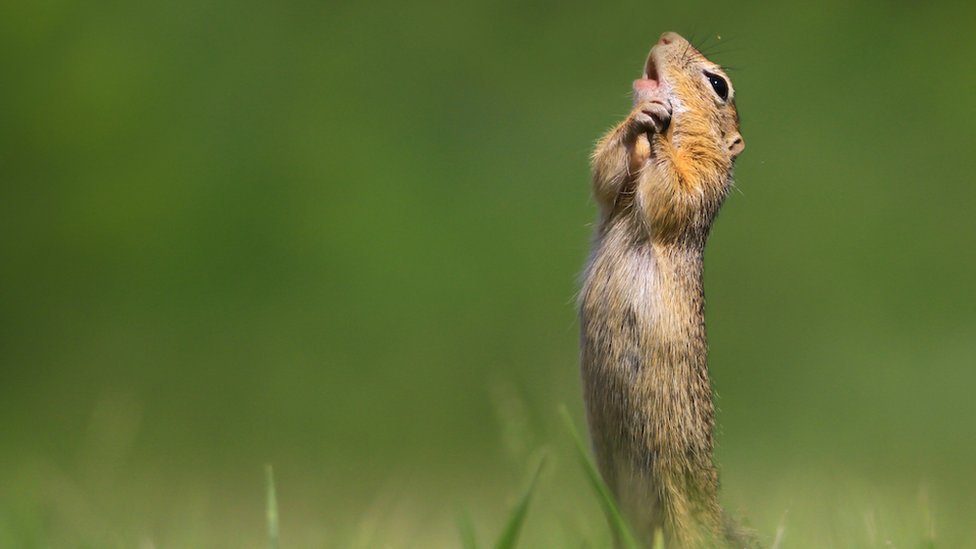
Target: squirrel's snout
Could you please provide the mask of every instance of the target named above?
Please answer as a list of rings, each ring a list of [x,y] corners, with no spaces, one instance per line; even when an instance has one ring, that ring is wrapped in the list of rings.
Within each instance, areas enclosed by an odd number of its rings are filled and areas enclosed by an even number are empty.
[[[664,32],[661,36],[657,44],[663,45],[667,45],[682,39],[681,36],[676,33],[672,32]]]

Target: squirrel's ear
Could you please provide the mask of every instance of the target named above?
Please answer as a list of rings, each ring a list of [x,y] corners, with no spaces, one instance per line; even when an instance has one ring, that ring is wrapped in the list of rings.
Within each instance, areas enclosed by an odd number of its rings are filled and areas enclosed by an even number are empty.
[[[730,153],[733,158],[737,157],[744,149],[745,145],[742,136],[737,132],[729,137],[728,141],[729,145],[728,146]]]

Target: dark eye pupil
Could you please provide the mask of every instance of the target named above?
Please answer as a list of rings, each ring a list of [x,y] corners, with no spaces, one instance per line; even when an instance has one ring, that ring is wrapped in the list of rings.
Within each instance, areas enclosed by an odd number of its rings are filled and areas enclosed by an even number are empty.
[[[708,72],[704,72],[714,90],[717,95],[724,101],[728,99],[728,85],[724,78]]]

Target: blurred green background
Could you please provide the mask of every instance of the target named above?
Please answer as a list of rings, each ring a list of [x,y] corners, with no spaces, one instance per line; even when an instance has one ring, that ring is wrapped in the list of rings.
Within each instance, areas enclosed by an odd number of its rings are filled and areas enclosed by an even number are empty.
[[[153,3],[44,1],[4,3],[0,13],[0,541],[2,547],[247,547],[264,545],[262,465],[276,465],[284,547],[456,547],[455,515],[468,511],[483,538],[494,534],[542,448],[550,455],[524,534],[524,547],[598,545],[609,539],[555,410],[563,403],[582,424],[574,299],[596,212],[589,196],[588,155],[595,138],[627,113],[629,87],[659,33],[672,29],[716,49],[713,59],[731,68],[747,146],[737,165],[737,188],[721,212],[707,250],[706,278],[712,374],[719,396],[719,453],[725,503],[769,540],[784,526],[786,547],[914,547],[933,538],[939,547],[976,546],[976,298],[976,215],[973,3],[773,3],[480,1],[356,2],[181,1]]]

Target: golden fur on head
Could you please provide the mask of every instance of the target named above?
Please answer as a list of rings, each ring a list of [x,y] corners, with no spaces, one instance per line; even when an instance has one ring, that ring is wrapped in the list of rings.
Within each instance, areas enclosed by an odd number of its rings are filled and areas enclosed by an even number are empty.
[[[735,91],[721,67],[707,59],[685,39],[674,33],[665,33],[648,56],[643,77],[634,82],[634,110],[626,120],[600,142],[593,157],[595,193],[606,218],[636,205],[651,235],[666,240],[707,230],[731,183],[731,174],[735,158],[744,149],[735,102]],[[621,136],[626,142],[626,169],[623,177],[605,177],[619,170],[620,159],[618,155],[603,153],[620,145]],[[712,81],[725,88],[725,96],[720,96]]]

